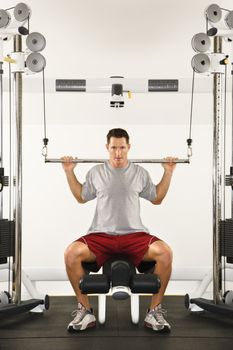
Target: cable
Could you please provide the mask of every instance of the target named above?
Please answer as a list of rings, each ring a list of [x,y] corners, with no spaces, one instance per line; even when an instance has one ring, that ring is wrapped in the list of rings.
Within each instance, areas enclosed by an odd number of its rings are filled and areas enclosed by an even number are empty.
[[[231,12],[231,10],[224,8],[220,7],[220,9],[228,12]]]
[[[43,124],[44,130],[44,134],[43,143],[44,145],[42,149],[42,154],[46,159],[47,155],[47,147],[49,140],[47,137],[47,133],[46,112],[46,107],[45,90],[45,81],[44,68],[42,72],[42,76],[43,94],[43,114],[44,126]]]
[[[206,35],[208,32],[208,19],[207,15],[205,16],[206,22]]]
[[[30,20],[29,16],[27,21],[28,29],[28,34],[30,34]]]
[[[188,157],[189,159],[192,155],[192,136],[192,130],[193,112],[193,107],[194,95],[195,77],[195,70],[193,69],[192,83],[191,98],[190,116],[189,129],[189,135],[187,140],[188,150]]]

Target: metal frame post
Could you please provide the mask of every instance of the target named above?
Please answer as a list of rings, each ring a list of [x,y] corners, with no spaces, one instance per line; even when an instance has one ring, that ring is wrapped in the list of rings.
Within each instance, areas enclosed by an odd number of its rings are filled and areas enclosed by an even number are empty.
[[[230,175],[233,176],[233,61],[231,64],[231,87],[232,91],[231,92],[231,106],[232,110],[231,121],[231,135],[232,139],[231,150],[231,162]],[[233,185],[231,185],[231,217],[233,220]]]
[[[13,303],[20,304],[21,300],[21,278],[22,256],[22,72],[15,72],[13,82],[13,95],[14,109],[16,128],[16,134],[15,167],[15,254],[13,270],[13,282],[12,293]],[[22,39],[20,35],[14,35],[14,52],[22,52]]]
[[[224,120],[222,104],[222,73],[214,73],[213,101],[214,105],[213,138],[213,300],[215,304],[219,304],[222,300],[222,272],[220,246],[220,220],[222,219],[223,207],[224,203],[222,193],[222,188],[225,184],[225,180],[223,177],[223,151],[222,147],[224,139],[224,125],[223,127]],[[214,37],[214,53],[222,53],[222,37]]]
[[[0,168],[4,167],[3,166],[3,41],[0,37]],[[3,194],[4,193],[0,192],[0,219],[3,219]]]

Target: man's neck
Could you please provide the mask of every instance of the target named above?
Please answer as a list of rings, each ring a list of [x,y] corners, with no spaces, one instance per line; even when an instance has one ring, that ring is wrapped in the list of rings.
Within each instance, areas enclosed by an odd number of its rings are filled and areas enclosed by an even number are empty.
[[[127,167],[128,163],[128,159],[121,164],[117,164],[117,162],[110,160],[109,159],[109,163],[112,167],[117,169],[118,168],[123,168]]]

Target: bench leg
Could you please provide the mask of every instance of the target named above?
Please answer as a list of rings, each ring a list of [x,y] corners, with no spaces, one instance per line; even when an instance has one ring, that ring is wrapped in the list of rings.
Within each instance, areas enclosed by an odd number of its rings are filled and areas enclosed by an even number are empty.
[[[99,294],[98,297],[98,320],[100,324],[104,324],[106,320],[106,295],[104,294]]]
[[[130,300],[131,304],[131,319],[133,324],[138,324],[139,320],[139,294],[131,294]]]

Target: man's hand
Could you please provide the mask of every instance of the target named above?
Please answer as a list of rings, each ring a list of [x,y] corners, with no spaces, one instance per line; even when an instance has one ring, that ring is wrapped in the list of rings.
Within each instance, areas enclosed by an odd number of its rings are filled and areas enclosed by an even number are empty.
[[[169,171],[173,172],[175,170],[176,164],[177,163],[173,162],[179,158],[171,157],[167,157],[163,159],[166,160],[166,163],[162,163],[162,165],[165,171]]]
[[[73,171],[77,164],[78,163],[71,162],[75,159],[73,157],[69,156],[65,156],[61,158],[62,162],[62,166],[65,172]]]

